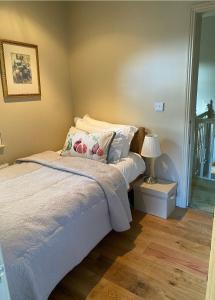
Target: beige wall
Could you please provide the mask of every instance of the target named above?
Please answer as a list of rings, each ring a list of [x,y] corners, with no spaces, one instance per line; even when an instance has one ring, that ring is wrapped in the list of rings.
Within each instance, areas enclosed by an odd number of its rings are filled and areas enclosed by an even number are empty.
[[[185,187],[183,151],[186,90],[186,78],[191,2],[73,2],[69,4],[52,2],[32,2],[24,3],[0,2],[0,18],[1,22],[0,31],[0,37],[8,39],[38,44],[39,50],[42,96],[40,101],[22,101],[4,102],[0,84],[0,130],[7,146],[4,153],[0,155],[0,162],[7,161],[12,162],[15,158],[48,149],[58,149],[64,141],[66,132],[72,121],[72,114],[82,116],[87,113],[97,118],[109,121],[142,125],[154,132],[159,133],[163,154],[157,162],[159,167],[158,175],[165,178],[179,181],[178,197],[177,201],[178,205],[185,205],[184,193]],[[166,104],[166,110],[162,113],[156,113],[153,109],[154,102],[162,99]],[[70,63],[71,81],[69,77],[69,72],[68,62]],[[70,51],[68,54],[68,46],[70,42]],[[66,5],[70,5],[69,12]]]
[[[187,69],[190,13],[191,2],[101,2],[73,2],[70,9],[70,57],[72,94],[74,102],[74,115],[83,116],[86,112],[97,118],[109,121],[142,125],[154,132],[158,133],[160,137],[163,155],[158,162],[159,167],[158,176],[165,178],[179,181],[177,204],[182,206],[186,204],[184,195],[185,187],[183,149],[185,118],[186,84],[186,73]],[[154,101],[164,100],[167,109],[162,113],[158,113],[153,110]]]
[[[0,82],[0,130],[2,133],[4,141],[7,146],[3,154],[0,155],[0,163],[8,161],[12,162],[18,157],[42,151],[48,149],[57,149],[61,147],[64,141],[67,130],[72,121],[72,103],[70,93],[71,90],[69,78],[68,55],[67,6],[54,2],[36,2],[38,3],[28,2],[20,3],[14,2],[0,2],[0,38],[32,43],[38,45],[39,49],[40,71],[42,95],[40,101],[30,101],[27,97],[25,101],[11,101],[5,102],[2,93],[2,87]]]

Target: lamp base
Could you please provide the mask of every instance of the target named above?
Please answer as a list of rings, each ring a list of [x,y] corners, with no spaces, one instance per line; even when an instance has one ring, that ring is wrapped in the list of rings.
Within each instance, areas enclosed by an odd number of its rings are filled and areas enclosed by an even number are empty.
[[[157,183],[157,179],[151,176],[147,177],[146,177],[144,181],[149,184],[153,184]]]

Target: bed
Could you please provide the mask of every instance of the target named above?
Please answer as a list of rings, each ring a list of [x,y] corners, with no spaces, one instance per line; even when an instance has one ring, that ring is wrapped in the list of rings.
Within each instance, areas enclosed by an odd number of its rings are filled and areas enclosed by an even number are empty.
[[[59,281],[87,255],[98,242],[102,239],[113,229],[117,231],[123,231],[130,228],[131,214],[127,194],[129,183],[145,170],[138,170],[138,158],[134,153],[130,153],[130,157],[119,162],[117,167],[86,159],[62,157],[57,153],[50,150],[46,152],[18,160],[16,164],[0,171],[0,241],[3,253],[10,292],[12,300],[45,300]],[[145,134],[144,128],[140,128],[133,138],[130,150],[139,154]],[[137,169],[132,173],[130,160]],[[130,179],[127,174],[132,174]]]

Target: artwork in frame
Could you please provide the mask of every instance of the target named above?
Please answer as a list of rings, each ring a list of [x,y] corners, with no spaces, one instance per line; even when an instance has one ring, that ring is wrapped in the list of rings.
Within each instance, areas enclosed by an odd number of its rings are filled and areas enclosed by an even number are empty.
[[[41,93],[39,67],[38,47],[35,45],[13,41],[5,40],[0,40],[0,46],[1,68],[1,73],[3,92],[5,98],[10,97],[20,97],[30,96],[41,95]]]

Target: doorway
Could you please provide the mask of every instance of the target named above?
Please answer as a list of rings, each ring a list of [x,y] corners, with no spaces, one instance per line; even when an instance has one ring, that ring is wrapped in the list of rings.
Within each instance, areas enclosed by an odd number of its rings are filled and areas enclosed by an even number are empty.
[[[191,159],[190,180],[189,206],[211,213],[213,213],[215,205],[215,37],[214,33],[215,23],[215,9],[210,10],[197,15],[198,17],[196,24],[196,39],[194,55],[195,55],[195,64],[193,71],[195,72],[194,81],[193,105],[191,105],[191,112],[192,130],[190,161]]]

